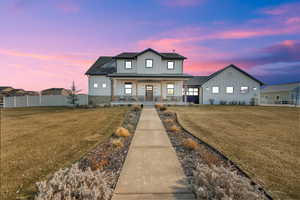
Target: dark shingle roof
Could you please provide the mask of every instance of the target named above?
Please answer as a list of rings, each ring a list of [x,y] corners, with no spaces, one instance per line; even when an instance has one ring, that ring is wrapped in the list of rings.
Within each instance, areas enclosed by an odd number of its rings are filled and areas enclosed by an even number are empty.
[[[261,89],[261,91],[262,93],[267,92],[273,92],[288,91],[292,91],[296,89],[297,91],[297,88],[300,88],[300,82],[296,82],[292,83],[279,84],[273,85],[268,85]]]
[[[112,58],[114,57],[102,56],[100,57],[99,57],[97,61],[91,66],[85,74],[88,75],[105,75],[110,74],[116,72],[116,63],[115,59]]]
[[[119,54],[113,58],[126,59],[131,59],[135,58],[140,55],[148,51],[151,51],[159,55],[164,59],[185,59],[187,58],[183,56],[174,52],[170,53],[161,53],[154,50],[150,48],[147,49],[141,52],[124,52],[120,54]]]
[[[185,82],[185,85],[201,85],[206,82],[206,81],[208,78],[208,76],[193,76],[192,78]]]

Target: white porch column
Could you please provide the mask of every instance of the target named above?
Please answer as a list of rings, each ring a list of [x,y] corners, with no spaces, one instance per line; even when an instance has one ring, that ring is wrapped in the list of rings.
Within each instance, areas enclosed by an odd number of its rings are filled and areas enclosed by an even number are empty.
[[[187,101],[187,85],[184,85],[184,102],[186,105]]]

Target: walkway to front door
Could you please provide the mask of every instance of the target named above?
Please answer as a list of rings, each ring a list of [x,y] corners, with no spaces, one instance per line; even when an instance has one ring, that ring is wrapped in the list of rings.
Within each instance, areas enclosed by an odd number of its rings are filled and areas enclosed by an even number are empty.
[[[149,108],[145,107],[143,110],[133,139],[126,159],[116,187],[112,200],[146,200],[150,199],[171,200],[195,200],[194,196],[188,189],[185,176],[173,148],[156,111],[153,107]]]

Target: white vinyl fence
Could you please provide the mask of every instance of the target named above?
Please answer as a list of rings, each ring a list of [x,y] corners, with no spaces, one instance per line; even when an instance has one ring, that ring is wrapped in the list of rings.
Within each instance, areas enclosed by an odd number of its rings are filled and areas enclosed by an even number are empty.
[[[41,95],[39,96],[20,96],[4,97],[3,102],[3,107],[5,108],[24,107],[45,106],[72,106],[69,102],[68,98],[67,96],[59,95]],[[75,104],[82,105],[88,105],[88,95],[78,95],[78,100]]]

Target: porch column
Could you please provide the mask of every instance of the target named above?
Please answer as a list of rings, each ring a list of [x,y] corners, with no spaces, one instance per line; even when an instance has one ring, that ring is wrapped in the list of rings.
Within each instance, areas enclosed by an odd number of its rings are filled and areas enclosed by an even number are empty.
[[[161,85],[160,90],[160,100],[162,103],[163,99],[162,92],[163,94],[162,86],[162,82],[164,81],[160,81],[160,87]]]
[[[184,102],[186,105],[187,101],[187,85],[184,85]]]

